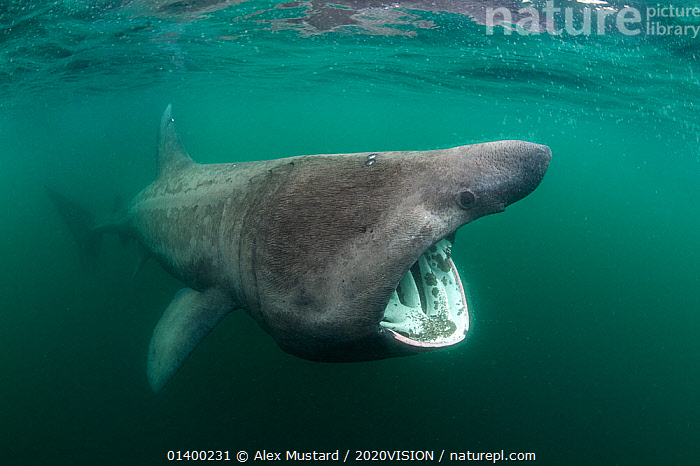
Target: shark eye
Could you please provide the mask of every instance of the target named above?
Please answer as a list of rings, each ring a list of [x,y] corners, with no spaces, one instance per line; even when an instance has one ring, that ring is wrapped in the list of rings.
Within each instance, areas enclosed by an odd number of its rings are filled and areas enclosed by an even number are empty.
[[[467,190],[460,194],[458,202],[460,207],[464,209],[468,209],[472,207],[475,202],[476,198],[474,194],[471,191]]]

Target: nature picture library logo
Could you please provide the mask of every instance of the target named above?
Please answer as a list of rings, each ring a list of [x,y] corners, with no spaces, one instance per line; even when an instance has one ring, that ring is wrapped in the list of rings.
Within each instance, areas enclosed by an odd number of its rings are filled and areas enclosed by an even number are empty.
[[[527,6],[517,10],[505,7],[490,7],[486,8],[485,23],[488,35],[494,34],[494,26],[503,26],[505,35],[510,35],[514,31],[521,35],[545,33],[556,35],[567,34],[575,36],[582,35],[603,35],[615,32],[630,36],[643,34],[649,36],[683,36],[693,39],[700,37],[700,5],[690,6],[676,6],[672,4],[656,4],[652,6],[637,7],[626,5],[622,7],[610,4],[604,0],[568,0],[565,4],[571,6],[555,5],[555,1],[549,0],[544,3],[544,7]],[[530,0],[523,0],[524,5],[533,2]]]

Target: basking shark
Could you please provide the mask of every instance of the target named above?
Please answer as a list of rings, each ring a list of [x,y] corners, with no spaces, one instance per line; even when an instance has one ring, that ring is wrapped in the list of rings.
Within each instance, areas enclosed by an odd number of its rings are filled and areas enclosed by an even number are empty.
[[[188,286],[177,293],[154,329],[148,352],[147,375],[154,392],[162,389],[202,339],[231,311],[244,308],[285,352],[310,360],[334,362],[370,360],[414,354],[454,345],[465,338],[469,325],[468,305],[460,276],[450,254],[456,229],[480,217],[499,212],[532,192],[542,180],[552,156],[549,147],[522,141],[500,141],[428,151],[400,151],[300,156],[268,161],[227,164],[196,164],[187,154],[177,134],[169,105],[161,120],[157,159],[157,179],[108,221],[96,225],[87,211],[53,190],[48,193],[78,241],[83,263],[93,265],[102,234],[110,232],[138,241],[139,249]]]

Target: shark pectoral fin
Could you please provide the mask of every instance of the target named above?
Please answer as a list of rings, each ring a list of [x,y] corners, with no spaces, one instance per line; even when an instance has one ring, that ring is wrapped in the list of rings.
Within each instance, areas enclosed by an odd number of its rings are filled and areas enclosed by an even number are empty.
[[[177,293],[156,326],[150,343],[147,364],[147,372],[149,383],[152,389],[157,392],[169,381],[187,357],[200,342],[229,312],[235,308],[231,299],[217,290],[208,290],[204,292],[199,292],[185,287]]]

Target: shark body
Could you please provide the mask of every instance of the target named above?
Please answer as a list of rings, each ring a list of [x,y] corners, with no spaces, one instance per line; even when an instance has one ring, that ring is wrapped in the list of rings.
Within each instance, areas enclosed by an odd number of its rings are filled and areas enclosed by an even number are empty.
[[[500,212],[538,187],[552,156],[548,147],[521,141],[501,141],[439,150],[300,156],[270,161],[204,165],[193,162],[180,142],[169,105],[161,120],[157,164],[157,178],[110,221],[94,226],[89,214],[59,194],[49,193],[78,240],[85,264],[91,263],[102,233],[113,232],[136,239],[144,256],[154,258],[188,286],[177,293],[154,330],[148,353],[147,374],[151,387],[157,392],[168,382],[199,342],[231,311],[244,308],[287,352],[308,359],[322,361],[356,361],[408,355],[452,345],[464,339],[469,326],[467,303],[461,279],[449,254],[456,229],[484,215]]]

